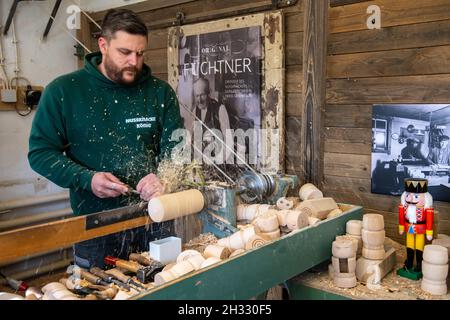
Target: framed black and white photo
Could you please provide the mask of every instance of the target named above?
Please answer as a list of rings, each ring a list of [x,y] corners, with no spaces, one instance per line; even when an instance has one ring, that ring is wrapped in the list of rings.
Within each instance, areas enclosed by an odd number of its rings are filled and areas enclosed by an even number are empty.
[[[400,195],[404,192],[404,178],[423,178],[428,179],[429,191],[435,201],[450,201],[450,104],[427,104],[389,105],[373,105],[372,124],[372,163],[371,188],[373,193]]]
[[[266,173],[279,173],[284,171],[284,74],[283,20],[281,12],[271,12],[214,21],[170,28],[169,33],[168,60],[168,81],[176,92],[180,103],[180,109],[185,128],[191,133],[191,139],[196,140],[196,134],[199,130],[207,141],[208,129],[214,129],[213,140],[219,136],[225,141],[227,131],[231,131],[230,136],[244,132],[246,141],[244,158],[249,165]],[[204,156],[206,150],[201,150]]]

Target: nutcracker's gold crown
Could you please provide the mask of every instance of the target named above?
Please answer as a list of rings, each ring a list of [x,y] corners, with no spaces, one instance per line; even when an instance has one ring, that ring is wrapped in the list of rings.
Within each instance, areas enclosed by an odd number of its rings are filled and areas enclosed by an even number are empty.
[[[419,193],[424,193],[428,192],[428,180],[426,179],[408,178],[410,179],[405,179],[405,190],[406,192]]]

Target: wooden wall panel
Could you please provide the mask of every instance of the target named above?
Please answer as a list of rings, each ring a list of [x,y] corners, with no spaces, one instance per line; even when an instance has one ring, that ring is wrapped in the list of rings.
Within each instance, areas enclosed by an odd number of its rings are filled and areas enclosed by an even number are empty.
[[[327,102],[331,104],[365,104],[388,103],[448,103],[450,100],[450,74],[438,75],[394,77],[361,78],[341,79],[334,79],[328,80]]]
[[[378,1],[364,2],[330,9],[329,20],[331,33],[345,32],[359,30],[367,30],[367,19],[370,15],[366,13],[368,6],[374,4],[379,6],[381,11],[381,16],[382,26],[386,27],[415,24],[433,21],[447,20],[450,19],[450,7],[447,0],[423,0],[415,2],[413,6],[411,0],[376,0]]]
[[[371,194],[371,125],[372,105],[383,103],[450,103],[450,0],[426,1],[415,2],[413,6],[406,0],[345,1],[331,0],[327,69],[327,102],[324,127],[325,144],[324,151],[325,168],[324,187],[325,194],[334,197],[337,201],[362,205],[366,212],[381,213],[385,219],[387,235],[395,240],[404,241],[403,237],[398,235],[397,226],[397,207],[400,201],[400,196]],[[434,208],[439,211],[439,217],[436,221],[435,229],[443,233],[450,234],[450,202],[434,202]],[[366,24],[367,15],[366,8],[371,4],[379,5],[381,9],[381,30],[368,30]],[[359,2],[351,4],[347,2]]]
[[[329,35],[328,50],[329,54],[353,53],[412,48],[436,46],[446,45],[450,44],[450,20],[431,22],[411,25],[391,27],[383,27],[378,30],[369,30],[353,31]]]
[[[329,56],[327,70],[327,74],[329,78],[344,78],[367,77],[392,76],[417,75],[446,74],[450,73],[450,45],[441,46],[388,51],[383,51]]]

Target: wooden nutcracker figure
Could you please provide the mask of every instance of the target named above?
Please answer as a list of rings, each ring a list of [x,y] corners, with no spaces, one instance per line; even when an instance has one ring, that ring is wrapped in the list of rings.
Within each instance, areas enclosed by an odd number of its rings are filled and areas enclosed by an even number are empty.
[[[425,235],[428,241],[431,241],[433,237],[433,225],[434,213],[432,196],[428,192],[428,180],[424,179],[405,179],[405,191],[401,197],[401,203],[399,206],[399,231],[400,235],[406,232],[406,236],[407,258],[404,267],[398,270],[397,275],[414,280],[419,280],[422,276],[421,267],[424,247],[425,245]],[[416,264],[414,268],[414,255],[416,259]]]

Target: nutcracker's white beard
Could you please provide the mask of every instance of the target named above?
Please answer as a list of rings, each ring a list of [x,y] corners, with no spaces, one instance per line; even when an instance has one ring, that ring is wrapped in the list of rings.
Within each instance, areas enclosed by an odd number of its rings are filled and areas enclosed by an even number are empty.
[[[410,223],[417,223],[416,208],[416,206],[411,204],[410,203],[407,207],[406,217]]]

